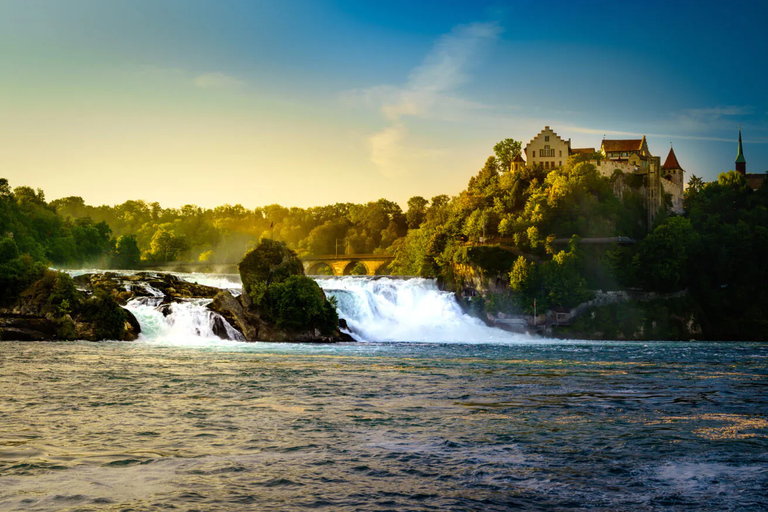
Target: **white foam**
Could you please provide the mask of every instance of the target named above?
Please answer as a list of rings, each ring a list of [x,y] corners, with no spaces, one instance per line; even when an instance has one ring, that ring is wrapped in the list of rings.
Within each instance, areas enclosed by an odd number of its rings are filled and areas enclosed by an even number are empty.
[[[531,340],[528,336],[511,333],[485,325],[481,320],[465,314],[451,293],[439,290],[434,280],[417,278],[409,279],[350,277],[318,279],[320,286],[330,295],[337,299],[339,315],[347,321],[353,336],[362,341],[436,342],[481,343],[512,343]]]

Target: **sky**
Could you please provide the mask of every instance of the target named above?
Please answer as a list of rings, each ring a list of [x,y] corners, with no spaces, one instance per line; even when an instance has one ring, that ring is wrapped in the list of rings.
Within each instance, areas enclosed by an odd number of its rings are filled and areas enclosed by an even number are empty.
[[[639,138],[646,134],[651,152],[664,160],[671,145],[686,172],[710,181],[734,166],[739,125],[742,129],[748,173],[768,170],[768,1],[552,1],[353,0],[0,0],[0,175],[12,184],[44,189],[48,200],[76,194],[90,204],[117,204],[133,198],[160,202],[163,206],[241,204],[249,208],[275,203],[303,207],[386,198],[404,205],[410,196],[457,195],[490,155],[496,142],[509,137],[527,143],[546,125],[577,147],[599,147],[602,138]]]

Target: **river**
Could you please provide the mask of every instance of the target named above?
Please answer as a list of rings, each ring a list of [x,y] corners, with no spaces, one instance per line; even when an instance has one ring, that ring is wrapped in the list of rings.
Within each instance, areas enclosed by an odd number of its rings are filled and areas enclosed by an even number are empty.
[[[146,332],[139,342],[2,343],[0,350],[0,510],[335,510],[745,510],[768,510],[768,345],[743,343],[595,342],[549,340],[497,331],[463,315],[450,296],[424,280],[345,278],[318,281],[333,296],[359,342],[330,345],[247,343],[213,338],[207,330],[205,304],[189,302],[164,320],[146,303],[131,305]],[[236,279],[220,276],[185,276],[208,284],[236,288]]]

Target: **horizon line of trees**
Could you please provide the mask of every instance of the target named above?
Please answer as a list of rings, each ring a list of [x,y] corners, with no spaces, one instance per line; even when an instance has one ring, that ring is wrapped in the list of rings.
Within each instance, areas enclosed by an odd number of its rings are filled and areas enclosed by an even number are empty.
[[[633,287],[664,292],[688,288],[717,324],[727,315],[745,320],[745,333],[753,333],[768,317],[768,296],[754,285],[768,276],[759,255],[768,247],[768,184],[754,192],[738,172],[721,173],[717,181],[708,183],[691,175],[685,194],[685,214],[679,217],[662,211],[649,231],[643,181],[617,171],[610,177],[601,175],[591,161],[595,155],[575,155],[555,170],[533,165],[513,172],[510,165],[520,150],[520,143],[507,138],[494,146],[494,154],[457,196],[412,197],[405,212],[396,203],[383,199],[362,204],[344,203],[308,208],[269,205],[251,210],[239,205],[223,205],[209,210],[188,204],[180,208],[163,208],[157,203],[131,200],[115,206],[89,206],[77,195],[47,202],[42,191],[23,186],[12,189],[6,180],[0,180],[0,265],[27,255],[32,261],[61,266],[89,265],[102,267],[135,268],[141,263],[158,263],[182,260],[216,263],[233,263],[265,237],[283,242],[300,256],[342,253],[387,253],[396,256],[390,267],[391,273],[436,278],[455,291],[472,283],[479,273],[484,279],[494,279],[505,293],[495,294],[490,309],[530,310],[536,298],[541,309],[554,306],[572,306],[590,296],[590,290]],[[579,238],[625,236],[639,241],[636,245],[600,251],[579,244]],[[567,249],[555,247],[554,239],[572,239]]]

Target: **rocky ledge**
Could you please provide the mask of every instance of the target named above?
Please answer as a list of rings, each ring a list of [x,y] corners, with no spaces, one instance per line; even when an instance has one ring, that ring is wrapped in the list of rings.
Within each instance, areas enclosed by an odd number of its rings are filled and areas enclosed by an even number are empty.
[[[0,340],[29,341],[84,340],[90,341],[111,340],[133,341],[139,337],[140,326],[133,314],[119,305],[112,295],[99,288],[85,292],[77,290],[72,279],[68,275],[58,272],[47,270],[41,279],[34,282],[21,292],[14,302],[0,309]]]

